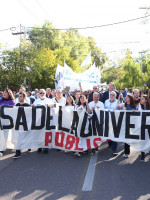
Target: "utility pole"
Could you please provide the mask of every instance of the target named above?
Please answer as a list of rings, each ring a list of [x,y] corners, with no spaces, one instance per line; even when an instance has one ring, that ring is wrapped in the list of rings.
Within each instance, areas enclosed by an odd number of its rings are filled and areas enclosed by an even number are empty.
[[[25,27],[20,24],[20,32],[12,32],[12,35],[20,35],[20,46],[21,44],[22,40],[22,36],[23,34],[26,39],[25,33],[26,35],[25,28]]]
[[[141,69],[141,92],[142,90],[143,83],[142,82],[143,82],[142,75],[143,72],[142,67],[142,62],[143,54],[146,52],[139,52],[141,60],[140,65]]]
[[[12,35],[20,35],[20,46],[19,44],[20,51],[20,61],[21,59],[24,63],[24,56],[21,52],[22,52],[22,37],[23,39],[22,35],[24,35],[25,40],[26,39],[26,35],[24,34],[26,34],[25,29],[25,27],[20,24],[19,28],[19,32],[12,32]],[[24,68],[21,64],[19,67],[20,67],[20,71],[22,71],[23,76],[24,74]],[[25,85],[26,83],[26,77],[24,77],[24,81],[23,81]],[[20,73],[19,78],[20,80],[22,75]]]

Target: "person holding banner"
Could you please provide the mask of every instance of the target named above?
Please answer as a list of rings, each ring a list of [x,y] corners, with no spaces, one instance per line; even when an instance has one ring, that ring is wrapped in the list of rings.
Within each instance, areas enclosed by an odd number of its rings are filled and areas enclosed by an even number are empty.
[[[46,93],[45,89],[40,89],[39,94],[39,98],[34,101],[33,106],[47,105],[52,103],[52,100],[51,99],[46,97]],[[43,149],[45,154],[48,154],[48,150],[49,149],[45,148]],[[42,152],[42,148],[38,148],[38,151],[39,153]]]
[[[138,108],[136,108],[134,99],[132,95],[127,94],[126,98],[125,107],[126,110],[135,110]],[[128,158],[130,153],[130,144],[129,146],[126,142],[124,145],[124,150],[125,158]]]
[[[68,95],[66,101],[66,105],[64,106],[75,106],[75,102],[72,96],[70,95]]]
[[[17,93],[19,97],[19,94],[21,92],[25,92],[26,94],[26,88],[24,87],[20,87],[19,92],[19,93]],[[31,105],[31,101],[29,97],[27,96],[26,95],[25,102],[28,103],[30,105]],[[19,99],[17,97],[16,99],[16,103],[19,103]]]
[[[137,110],[150,110],[150,102],[149,104],[147,95],[144,95],[141,97],[139,109]],[[145,161],[145,156],[146,156],[145,152],[141,152],[141,157],[140,161]]]
[[[94,92],[93,95],[93,102],[92,100],[89,104],[89,108],[92,113],[92,110],[99,109],[104,109],[104,105],[103,102],[99,101],[99,93],[98,92]]]
[[[111,96],[113,96],[109,94],[113,91],[115,91],[116,95],[115,99],[118,99],[119,95],[119,93],[115,90],[115,86],[114,82],[110,82],[109,85],[109,89],[103,93],[102,103],[103,102],[106,108],[106,106],[105,101],[108,100],[107,103],[109,104],[110,95]],[[109,149],[111,146],[111,141],[108,141]],[[114,105],[116,103],[115,101]]]
[[[104,104],[106,100],[110,98],[110,93],[113,91],[117,92],[116,93],[116,99],[118,99],[119,95],[118,91],[115,90],[115,84],[112,82],[110,82],[109,85],[109,89],[103,93],[102,103],[103,102]]]
[[[1,100],[0,98],[0,106],[4,105],[13,106],[15,105],[15,98],[11,90],[9,89],[5,89],[3,93],[3,96]],[[4,150],[2,149],[0,149],[0,156],[3,156]],[[5,136],[5,140],[7,141],[8,134],[6,135]]]
[[[75,109],[75,110],[79,111],[80,110],[85,110],[86,111],[87,109],[89,113],[89,108],[87,100],[85,95],[80,95],[79,100],[79,101],[76,106]],[[74,155],[76,157],[81,157],[81,154],[79,152],[75,152]]]
[[[31,106],[29,104],[25,102],[26,97],[26,93],[22,92],[20,92],[18,97],[19,103],[18,103],[14,106],[21,106],[26,107]],[[21,157],[21,150],[16,150],[16,153],[14,157],[13,155],[13,159],[17,159]],[[31,150],[32,149],[28,149],[29,153]]]
[[[111,111],[117,110],[117,102],[116,95],[117,95],[115,91],[111,91],[110,94],[110,98],[106,100],[104,105],[105,109],[109,109],[107,110]],[[114,156],[118,154],[116,152],[117,148],[117,142],[113,141],[108,141],[109,148],[111,148]]]
[[[80,95],[79,100],[79,101],[76,106],[76,110],[86,110],[90,107],[88,107],[88,103],[85,95]]]
[[[93,101],[92,101],[89,103],[87,108],[88,112],[88,113],[92,113],[94,111],[92,110],[100,109],[104,109],[104,105],[103,102],[99,101],[100,97],[98,92],[94,92],[93,95]],[[97,149],[98,151],[98,147],[95,149],[91,149],[91,154],[94,154]]]
[[[64,97],[63,96],[62,90],[61,89],[57,89],[56,92],[56,97],[52,98],[52,102],[56,104],[57,105],[61,106],[65,106],[66,104],[66,98]]]
[[[46,97],[46,93],[45,89],[40,89],[39,92],[39,98],[35,100],[33,104],[31,105],[37,106],[42,105],[46,105],[52,102],[52,100],[51,99]]]
[[[99,95],[99,99],[97,100],[102,101],[103,94],[102,96],[102,94],[98,92],[98,86],[94,85],[93,88],[93,90],[91,94],[90,92],[88,99],[88,103],[92,102],[93,100],[93,95],[96,91]]]

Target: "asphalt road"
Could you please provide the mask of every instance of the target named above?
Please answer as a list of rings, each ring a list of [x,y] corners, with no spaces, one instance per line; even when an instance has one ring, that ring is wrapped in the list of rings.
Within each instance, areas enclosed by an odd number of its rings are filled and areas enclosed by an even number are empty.
[[[96,154],[91,156],[86,154],[79,158],[75,158],[71,152],[68,153],[60,152],[54,149],[49,151],[49,154],[37,153],[37,151],[33,150],[29,153],[24,151],[21,158],[15,160],[11,157],[15,154],[8,150],[6,151],[4,156],[0,158],[0,200],[19,200],[17,199],[26,200],[150,200],[150,155],[148,154],[145,162],[140,162],[140,153],[131,148],[131,155],[127,159],[123,157],[123,144],[119,143],[118,149],[119,153],[117,157],[112,156],[111,150],[107,147],[107,143],[104,143]]]

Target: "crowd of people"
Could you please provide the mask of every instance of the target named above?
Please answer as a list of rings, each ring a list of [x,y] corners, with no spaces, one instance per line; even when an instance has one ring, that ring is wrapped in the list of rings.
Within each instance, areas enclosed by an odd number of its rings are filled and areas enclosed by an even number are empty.
[[[94,85],[92,90],[84,91],[83,90],[80,82],[79,84],[80,90],[75,89],[74,91],[70,91],[58,89],[51,90],[50,88],[44,89],[36,89],[33,91],[28,91],[23,87],[20,88],[18,92],[13,92],[8,88],[3,91],[0,91],[0,105],[21,106],[32,106],[45,105],[49,105],[53,104],[55,106],[70,106],[70,110],[71,109],[79,110],[77,109],[86,110],[90,115],[94,109],[106,109],[110,111],[119,110],[150,110],[150,90],[147,91],[147,93],[139,90],[140,89],[135,89],[132,91],[128,91],[128,89],[122,90],[119,91],[115,90],[115,84],[112,82],[110,82],[106,91],[96,85]],[[108,141],[108,147],[112,149],[112,153],[115,157],[117,154],[117,142],[113,141]],[[130,152],[130,146],[125,143],[124,146],[124,157],[128,159]],[[16,159],[21,156],[21,150],[16,150],[16,155],[12,158]],[[48,148],[39,148],[38,150],[39,154],[41,152],[48,153]],[[141,152],[141,161],[144,161],[146,156],[144,152]],[[75,152],[74,155],[78,157],[82,157],[82,152]],[[96,149],[92,149],[89,153],[95,153]],[[4,156],[4,151],[0,151],[0,156]],[[28,151],[32,151],[29,148]]]

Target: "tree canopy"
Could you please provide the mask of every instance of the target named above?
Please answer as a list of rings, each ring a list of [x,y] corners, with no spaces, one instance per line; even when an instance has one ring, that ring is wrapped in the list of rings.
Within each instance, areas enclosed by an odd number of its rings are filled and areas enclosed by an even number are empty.
[[[130,50],[127,51],[125,57],[119,60],[117,67],[111,63],[107,68],[105,64],[109,59],[107,57],[96,44],[94,38],[90,37],[87,38],[81,35],[78,30],[71,29],[66,31],[58,30],[54,27],[52,23],[46,20],[43,26],[36,26],[28,31],[29,35],[29,39],[21,41],[20,46],[11,50],[7,50],[2,52],[1,56],[0,71],[1,76],[0,79],[0,88],[10,87],[12,89],[16,90],[22,85],[26,86],[29,89],[40,88],[44,88],[49,87],[54,88],[54,80],[57,64],[64,65],[64,60],[67,65],[71,67],[73,71],[81,73],[89,67],[81,68],[81,64],[85,58],[91,50],[91,55],[92,61],[96,66],[100,67],[102,74],[101,82],[105,82],[109,83],[111,81],[115,82],[117,88],[122,89],[126,87],[131,88],[136,87],[140,88],[141,84],[141,65],[142,67],[142,75],[143,81],[142,86],[144,90],[144,82],[150,88],[150,81],[149,77],[150,73],[150,55],[146,50],[144,53],[142,58],[133,58]]]

